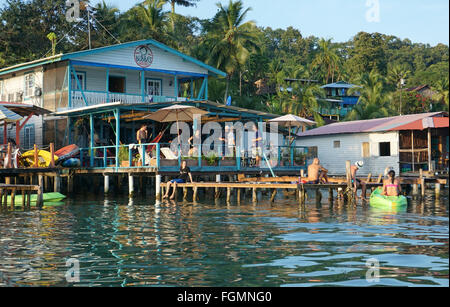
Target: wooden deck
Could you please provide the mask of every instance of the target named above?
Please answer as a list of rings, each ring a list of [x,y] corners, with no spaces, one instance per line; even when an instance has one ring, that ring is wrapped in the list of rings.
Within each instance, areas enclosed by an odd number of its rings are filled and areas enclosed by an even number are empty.
[[[0,208],[3,209],[7,208],[8,202],[8,196],[10,196],[10,207],[12,211],[15,207],[15,197],[18,193],[22,193],[22,208],[31,208],[31,196],[32,192],[36,192],[38,196],[37,199],[37,207],[42,207],[43,203],[43,191],[40,185],[20,185],[0,184]]]

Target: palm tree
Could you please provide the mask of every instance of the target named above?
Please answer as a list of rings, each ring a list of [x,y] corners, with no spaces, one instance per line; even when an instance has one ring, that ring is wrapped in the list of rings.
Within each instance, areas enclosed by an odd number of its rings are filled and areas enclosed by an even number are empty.
[[[240,0],[234,2],[230,0],[229,4],[225,7],[218,3],[219,10],[210,23],[206,25],[207,35],[205,42],[206,48],[210,50],[210,54],[207,61],[213,65],[227,73],[227,83],[224,102],[227,98],[229,89],[229,83],[234,73],[244,66],[252,52],[259,49],[259,34],[253,21],[243,22],[251,8],[244,9],[242,1]]]
[[[338,55],[336,51],[336,47],[332,44],[331,39],[326,40],[322,38],[319,42],[319,52],[316,56],[311,64],[312,68],[317,68],[320,70],[326,70],[326,76],[325,80],[327,84],[331,78],[331,82],[334,82],[336,72],[338,72],[338,68],[340,64],[340,60]]]
[[[438,93],[434,94],[434,99],[436,99],[436,100],[444,103],[446,107],[447,112],[449,108],[449,79],[450,78],[446,77],[437,82],[435,86],[431,88]]]
[[[164,11],[163,8],[166,3],[166,0],[147,0],[137,5],[137,9],[138,17],[142,23],[144,23],[147,27],[147,29],[151,36],[156,39],[161,40],[164,32],[164,29],[167,23],[167,12]]]
[[[358,78],[359,84],[361,84],[362,88],[353,88],[349,90],[349,93],[360,92],[360,97],[358,103],[354,108],[347,116],[347,120],[361,120],[388,117],[391,111],[388,102],[388,97],[385,93],[384,82],[384,77],[373,70],[369,73],[363,73]]]
[[[196,2],[200,1],[201,0],[168,0],[171,6],[172,12],[171,23],[172,21],[172,29],[174,32],[175,28],[175,9],[176,5],[178,5],[186,7],[191,7],[196,6]]]
[[[118,8],[108,5],[104,0],[97,4],[95,8],[96,13],[95,14],[94,26],[98,32],[102,33],[102,37],[97,38],[95,44],[101,46],[110,45],[119,41],[115,38],[119,36],[118,29],[119,14],[120,12]]]

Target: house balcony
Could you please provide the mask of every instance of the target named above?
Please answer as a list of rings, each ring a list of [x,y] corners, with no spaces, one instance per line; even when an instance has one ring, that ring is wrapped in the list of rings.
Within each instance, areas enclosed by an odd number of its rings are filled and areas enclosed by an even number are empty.
[[[188,98],[182,97],[157,96],[153,95],[144,95],[133,93],[116,93],[110,92],[92,91],[88,91],[72,90],[70,97],[71,101],[70,106],[75,109],[79,108],[92,106],[110,103],[114,103],[119,102],[123,104],[128,104],[132,105],[135,104],[148,103],[183,102],[188,101]]]

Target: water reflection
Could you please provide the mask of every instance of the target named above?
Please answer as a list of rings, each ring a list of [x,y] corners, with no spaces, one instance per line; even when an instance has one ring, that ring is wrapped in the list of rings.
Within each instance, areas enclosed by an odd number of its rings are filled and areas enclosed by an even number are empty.
[[[299,208],[295,201],[280,198],[276,204],[265,202],[254,204],[248,199],[240,204],[204,199],[194,203],[166,201],[154,204],[145,199],[135,198],[96,199],[92,196],[87,200],[81,197],[56,207],[46,207],[41,211],[0,213],[0,285],[73,286],[65,281],[66,260],[73,257],[81,261],[81,283],[74,286],[160,286],[165,285],[188,286],[312,286],[330,285],[363,286],[373,285],[365,281],[366,261],[371,258],[377,258],[381,265],[381,285],[420,286],[448,286],[448,197],[438,201],[428,195],[424,202],[414,201],[402,211],[378,211],[363,203],[355,207],[337,201],[333,204],[325,203]]]

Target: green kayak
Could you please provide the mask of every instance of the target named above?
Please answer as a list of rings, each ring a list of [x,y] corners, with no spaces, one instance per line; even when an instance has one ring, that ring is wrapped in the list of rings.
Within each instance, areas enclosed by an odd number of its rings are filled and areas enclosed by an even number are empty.
[[[43,196],[44,204],[47,205],[46,203],[59,203],[66,198],[66,196],[60,193],[44,193]],[[22,204],[22,195],[20,194],[15,196],[15,205],[17,206],[21,206]],[[33,194],[32,193],[30,202],[32,206],[36,205],[37,198],[37,194]],[[8,204],[12,203],[11,202],[11,198],[12,197],[8,196]]]
[[[404,207],[408,205],[407,198],[404,196],[386,196],[382,195],[382,188],[377,188],[372,194],[370,198],[370,205],[373,207],[379,208],[394,209]]]

